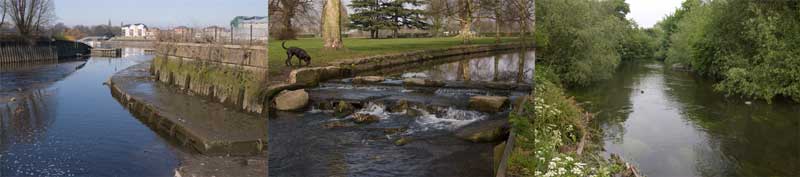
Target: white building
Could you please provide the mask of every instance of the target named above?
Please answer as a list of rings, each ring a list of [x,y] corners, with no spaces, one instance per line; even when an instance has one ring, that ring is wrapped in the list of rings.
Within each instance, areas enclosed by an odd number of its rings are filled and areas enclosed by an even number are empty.
[[[131,24],[122,26],[123,34],[124,32],[124,37],[147,37],[148,35],[148,28],[146,25],[138,23],[139,24]]]

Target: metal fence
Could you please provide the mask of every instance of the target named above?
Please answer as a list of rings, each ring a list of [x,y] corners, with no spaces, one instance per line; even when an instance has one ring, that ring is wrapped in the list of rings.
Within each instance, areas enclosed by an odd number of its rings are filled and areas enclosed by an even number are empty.
[[[224,28],[213,26],[212,27],[192,28],[177,28],[170,30],[162,30],[156,36],[156,40],[160,42],[198,43],[221,44],[246,45],[266,45],[268,38],[268,33],[266,29],[253,28],[252,26],[248,28]]]

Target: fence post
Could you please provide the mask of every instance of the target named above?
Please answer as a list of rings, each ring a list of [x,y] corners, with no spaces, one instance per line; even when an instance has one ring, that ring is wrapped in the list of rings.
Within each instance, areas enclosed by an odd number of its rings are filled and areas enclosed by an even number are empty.
[[[250,45],[252,45],[253,39],[253,26],[251,23],[250,28],[250,32],[249,37],[250,35],[250,42],[249,40]]]

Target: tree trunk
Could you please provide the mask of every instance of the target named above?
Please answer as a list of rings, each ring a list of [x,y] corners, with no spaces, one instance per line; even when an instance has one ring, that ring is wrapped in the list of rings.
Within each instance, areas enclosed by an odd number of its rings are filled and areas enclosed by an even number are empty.
[[[471,30],[473,21],[472,12],[472,4],[471,0],[461,0],[463,7],[461,14],[461,28],[459,36],[462,40],[463,45],[464,44],[469,44],[474,36],[474,35]]]
[[[341,0],[327,0],[324,7],[323,22],[323,31],[324,49],[339,49],[343,48],[343,44],[341,34]]]
[[[468,20],[466,20],[463,22],[462,23],[459,37],[462,38],[462,43],[465,44],[469,44],[471,41],[471,39],[474,35],[471,30],[472,24],[472,20],[470,19]]]
[[[296,3],[300,3],[298,2],[290,1],[286,0],[282,0],[283,14],[282,24],[284,28],[281,32],[282,34],[278,35],[279,39],[281,40],[285,40],[296,39],[296,36],[293,29],[292,18],[294,18],[295,13]]]
[[[501,22],[500,7],[500,0],[496,0],[495,3],[494,13],[495,23],[495,43],[500,43],[500,26]]]

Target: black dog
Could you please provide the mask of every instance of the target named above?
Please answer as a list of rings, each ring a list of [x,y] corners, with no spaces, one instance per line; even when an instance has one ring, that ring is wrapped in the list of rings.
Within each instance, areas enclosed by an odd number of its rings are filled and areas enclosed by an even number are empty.
[[[300,61],[299,65],[302,65],[302,62],[305,62],[307,66],[311,64],[311,56],[308,55],[306,51],[300,48],[296,47],[291,47],[287,48],[285,45],[285,41],[283,41],[282,44],[282,48],[286,50],[287,54],[287,58],[284,63],[288,66],[292,66],[291,60],[293,56],[296,56]]]

